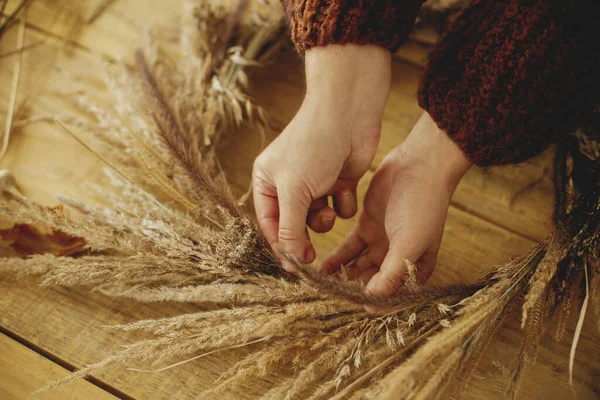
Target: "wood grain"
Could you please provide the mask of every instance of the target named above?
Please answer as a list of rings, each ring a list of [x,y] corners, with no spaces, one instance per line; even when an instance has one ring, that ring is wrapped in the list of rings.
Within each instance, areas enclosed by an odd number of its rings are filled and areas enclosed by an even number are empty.
[[[0,334],[0,392],[0,397],[4,400],[17,400],[34,399],[47,400],[58,399],[104,400],[117,399],[114,396],[87,381],[81,381],[70,386],[61,388],[55,391],[48,391],[33,395],[34,391],[44,386],[47,382],[67,376],[70,372],[23,345],[5,335]]]
[[[44,46],[27,52],[18,104],[25,104],[22,116],[78,113],[72,106],[71,94],[81,90],[100,103],[111,101],[99,77],[94,52],[110,59],[123,58],[127,63],[139,41],[139,29],[154,18],[168,24],[177,21],[178,9],[169,2],[124,0],[115,1],[92,25],[73,29],[73,21],[84,17],[98,2],[64,2],[37,0],[30,8],[27,41],[46,40]],[[476,279],[482,266],[504,262],[514,255],[525,251],[548,232],[547,221],[552,205],[552,194],[548,168],[551,157],[550,153],[525,165],[485,171],[474,169],[467,174],[453,198],[433,283],[456,282]],[[38,289],[36,279],[1,278],[0,284],[0,327],[27,341],[75,368],[98,361],[116,351],[123,345],[145,337],[139,334],[115,332],[105,326],[199,310],[196,306],[177,304],[132,304],[124,299],[110,298],[86,290]],[[13,170],[24,192],[46,203],[54,203],[53,194],[59,192],[86,199],[83,183],[93,181],[101,174],[102,164],[50,124],[32,124],[16,130],[7,154],[0,167]],[[225,370],[246,353],[242,349],[220,353],[158,374],[146,374],[117,370],[98,373],[96,379],[130,397],[144,399],[197,398]],[[304,77],[300,60],[290,51],[282,53],[281,61],[258,72],[255,77],[252,92],[273,118],[274,129],[270,138],[292,118],[302,99]],[[374,170],[388,151],[401,142],[421,113],[415,95],[422,63],[414,61],[411,65],[399,62],[393,64],[393,85],[386,111],[381,144],[372,169],[361,183],[359,193],[363,195]],[[519,346],[519,316],[515,313],[492,344],[491,350],[470,387],[468,398],[503,399],[506,386],[505,368],[509,368]],[[520,395],[524,399],[571,398],[566,369],[570,341],[560,343],[546,342],[537,363],[525,376]],[[260,152],[257,136],[243,127],[236,138],[223,146],[219,152],[230,181],[241,191],[247,187],[253,158]],[[575,388],[580,398],[597,398],[599,394],[597,337],[593,318],[588,317],[577,355]],[[347,234],[353,223],[352,219],[338,222],[331,234],[313,236],[319,255],[324,256]],[[251,387],[233,388],[228,398],[255,398],[267,382],[257,382]],[[11,75],[12,61],[0,59],[0,76],[5,83]],[[0,42],[1,51],[11,49],[14,42],[11,31]],[[411,60],[425,60],[426,46],[418,45]],[[7,85],[0,87],[0,108],[5,106]],[[42,387],[52,378],[40,375],[40,381],[31,382]]]

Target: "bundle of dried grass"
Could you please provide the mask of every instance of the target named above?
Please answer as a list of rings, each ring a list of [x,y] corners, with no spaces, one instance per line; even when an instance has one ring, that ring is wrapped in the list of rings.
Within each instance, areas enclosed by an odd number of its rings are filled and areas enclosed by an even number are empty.
[[[99,137],[80,140],[95,150],[110,167],[106,171],[114,190],[98,187],[108,205],[98,208],[68,197],[59,197],[64,207],[46,208],[23,196],[6,173],[0,179],[4,201],[0,206],[0,217],[20,224],[0,232],[11,245],[12,256],[0,257],[0,271],[41,276],[43,285],[84,286],[98,289],[110,296],[125,296],[140,302],[173,301],[213,305],[211,310],[113,327],[123,331],[147,331],[154,337],[131,345],[121,352],[77,372],[57,384],[71,382],[103,368],[126,366],[145,360],[169,368],[219,350],[250,346],[254,351],[224,374],[210,391],[213,396],[262,376],[271,376],[274,385],[264,393],[263,399],[322,398],[399,398],[432,399],[442,394],[454,377],[463,377],[460,395],[489,342],[521,296],[526,298],[523,310],[524,341],[509,390],[514,397],[523,368],[533,361],[547,322],[556,313],[568,314],[582,281],[586,290],[582,317],[589,301],[599,310],[600,256],[600,175],[597,143],[573,136],[556,157],[558,207],[555,232],[526,255],[493,269],[477,284],[441,288],[417,287],[413,275],[396,297],[384,299],[365,297],[359,284],[340,278],[324,279],[310,267],[300,266],[301,278],[284,273],[250,216],[234,197],[214,158],[214,145],[243,120],[265,128],[267,118],[244,92],[245,69],[273,54],[281,38],[282,17],[278,2],[256,1],[228,8],[210,3],[186,4],[178,51],[149,43],[138,55],[135,74],[122,69],[123,75],[110,74],[109,82],[120,94],[114,110],[106,110],[81,97],[79,103],[97,117]],[[79,139],[74,122],[56,121],[62,128]],[[382,309],[372,314],[364,312],[364,303]],[[559,337],[564,331],[564,315],[557,324]]]

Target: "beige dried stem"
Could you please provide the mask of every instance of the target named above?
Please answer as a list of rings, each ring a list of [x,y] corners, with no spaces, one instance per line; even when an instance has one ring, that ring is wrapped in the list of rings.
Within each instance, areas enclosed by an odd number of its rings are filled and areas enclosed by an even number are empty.
[[[14,113],[16,104],[22,64],[25,33],[26,27],[26,12],[19,24],[19,29],[17,35],[16,49],[21,49],[21,50],[15,60],[13,68],[13,76],[9,98],[9,102],[5,124],[5,127],[0,146],[0,162],[4,157],[7,150],[12,127]]]

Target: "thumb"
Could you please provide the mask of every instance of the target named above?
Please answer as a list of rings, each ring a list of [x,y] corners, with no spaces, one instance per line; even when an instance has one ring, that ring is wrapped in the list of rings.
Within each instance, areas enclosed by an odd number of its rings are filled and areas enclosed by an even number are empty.
[[[294,256],[299,262],[306,262],[305,251],[306,253],[308,237],[306,227],[306,221],[311,201],[310,196],[302,195],[288,190],[284,190],[279,199],[280,215],[278,233],[278,250],[282,255],[287,254]],[[288,270],[293,269],[292,264],[283,256],[282,261],[284,269]]]
[[[365,294],[376,297],[387,297],[397,293],[404,283],[404,278],[408,268],[407,260],[414,263],[419,260],[425,249],[420,248],[408,245],[408,240],[401,239],[391,241],[388,252],[378,272],[370,280],[365,289]]]

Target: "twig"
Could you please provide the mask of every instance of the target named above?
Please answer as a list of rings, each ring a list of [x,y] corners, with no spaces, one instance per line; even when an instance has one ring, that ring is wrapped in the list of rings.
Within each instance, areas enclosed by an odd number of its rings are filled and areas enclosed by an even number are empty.
[[[96,7],[92,13],[88,18],[86,21],[86,24],[90,24],[94,22],[115,0],[104,0],[103,2]]]
[[[237,11],[229,13],[227,17],[223,22],[225,27],[224,32],[218,40],[213,46],[213,54],[217,54],[213,61],[212,66],[216,70],[223,60],[226,53],[225,49],[230,41],[238,22],[241,18],[248,4],[248,0],[237,0],[235,5],[233,8]],[[217,46],[222,46],[222,48],[218,48]]]
[[[570,351],[569,362],[569,384],[574,392],[573,383],[573,372],[574,366],[575,354],[580,337],[587,308],[589,300],[589,283],[587,263],[587,259],[584,258],[583,264],[584,264],[585,283],[586,295],[581,308],[579,318],[576,327]]]
[[[284,26],[284,20],[282,19],[270,25],[266,25],[253,36],[246,49],[243,55],[243,58],[249,60],[254,60],[263,46],[273,35],[276,32]],[[230,70],[225,82],[224,87],[228,89],[232,83],[236,81],[238,77],[238,70],[245,68],[236,62]]]
[[[400,351],[392,355],[355,380],[334,396],[329,399],[332,400],[342,400],[370,379],[370,378],[391,365],[397,360],[404,356],[405,354],[416,346],[431,334],[439,328],[439,324],[435,323],[431,326],[419,337],[410,344]]]
[[[5,9],[8,2],[8,0],[3,0],[1,5],[0,6],[0,18],[4,13]]]
[[[132,179],[117,168],[112,162],[101,155],[95,151],[72,131],[65,126],[59,119],[56,118],[53,120],[61,129],[72,137],[84,147],[93,154],[101,161],[122,177],[124,180],[134,186],[138,187],[144,193],[154,202],[163,209],[169,213],[172,212],[161,203],[153,196],[138,185]]]
[[[0,147],[0,162],[3,158],[7,149],[11,130],[17,95],[20,77],[21,68],[23,53],[21,52],[15,61],[13,72],[13,77],[9,103],[6,120],[4,134],[2,138],[2,143]],[[20,22],[16,48],[23,48],[26,22],[26,16]]]
[[[347,386],[341,391],[331,398],[330,400],[341,400],[345,398],[359,387],[369,380],[373,376],[391,365],[392,363],[400,358],[404,355],[404,352],[400,353],[396,353],[392,355],[382,362],[377,365],[360,377]]]
[[[249,342],[224,348],[220,348],[206,353],[201,354],[192,358],[184,360],[168,366],[159,369],[153,370],[147,370],[132,368],[127,368],[127,370],[132,371],[147,373],[161,372],[184,364],[198,359],[221,351],[229,350],[243,347],[262,342],[267,341],[273,337],[267,336],[262,338]]]
[[[12,125],[14,129],[14,127],[21,127],[36,123],[43,122],[47,122],[51,123],[58,119],[59,120],[64,123],[65,122],[76,125],[81,127],[82,121],[72,117],[64,115],[58,115],[54,116],[50,115],[35,115],[30,117],[14,121]]]
[[[6,18],[0,25],[0,36],[3,32],[14,19],[18,14],[31,0],[23,0],[10,15],[6,17]]]

